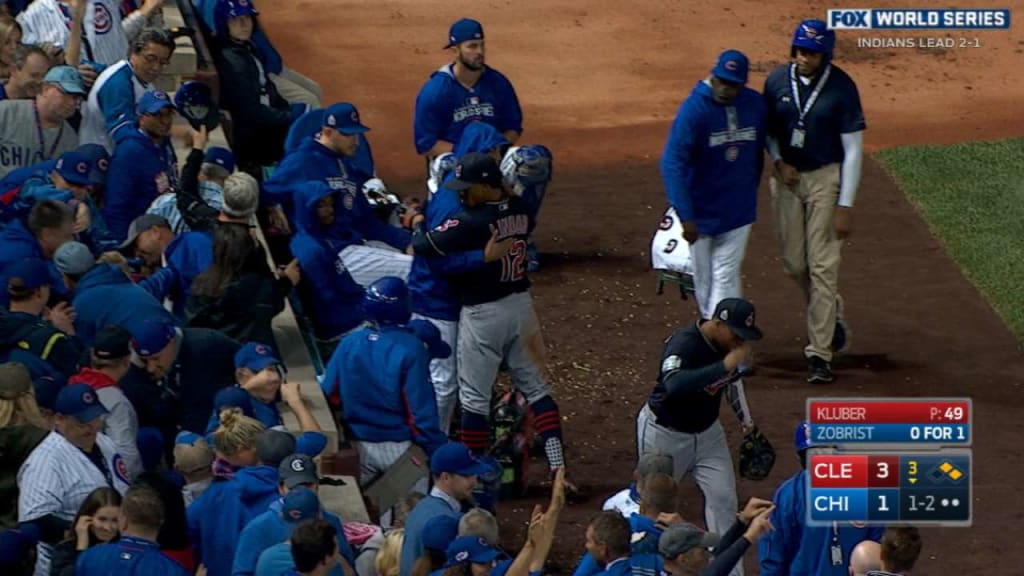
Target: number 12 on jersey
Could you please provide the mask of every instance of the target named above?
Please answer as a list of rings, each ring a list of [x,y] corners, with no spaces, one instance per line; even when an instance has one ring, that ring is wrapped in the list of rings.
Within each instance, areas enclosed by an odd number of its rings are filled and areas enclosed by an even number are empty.
[[[527,260],[527,245],[525,241],[520,239],[514,240],[508,253],[501,259],[502,267],[501,282],[515,282],[524,280]]]

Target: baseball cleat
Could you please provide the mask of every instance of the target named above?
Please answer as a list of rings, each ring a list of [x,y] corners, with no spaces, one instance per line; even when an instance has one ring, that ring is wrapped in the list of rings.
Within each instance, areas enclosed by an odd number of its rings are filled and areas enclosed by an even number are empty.
[[[817,356],[811,356],[808,358],[809,366],[809,374],[806,381],[812,384],[825,384],[834,382],[835,378],[830,363],[822,358]]]

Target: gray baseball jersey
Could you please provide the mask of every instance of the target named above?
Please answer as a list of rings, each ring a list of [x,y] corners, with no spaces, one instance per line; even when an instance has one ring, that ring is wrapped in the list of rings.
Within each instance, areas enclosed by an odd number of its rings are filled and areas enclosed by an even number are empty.
[[[17,168],[28,166],[54,158],[78,146],[78,136],[72,127],[65,122],[60,128],[43,129],[37,120],[35,100],[0,100],[0,178]]]
[[[103,471],[87,457],[85,453],[56,432],[52,432],[33,450],[18,472],[17,483],[20,488],[18,503],[18,516],[20,523],[51,515],[71,522],[85,498],[96,488],[111,486],[123,494],[128,489],[130,482],[125,462],[116,449],[112,440],[100,432],[97,436],[96,443],[102,454],[107,471]],[[48,576],[52,549],[49,545],[40,543],[34,576]]]
[[[109,66],[126,57],[129,51],[129,39],[134,37],[147,24],[155,25],[163,20],[154,17],[150,23],[136,11],[122,21],[118,4],[112,0],[94,0],[87,6],[83,24],[85,31],[82,41],[81,57]],[[66,48],[72,18],[69,6],[57,0],[36,0],[16,17],[23,30],[23,42],[27,44],[46,42]]]

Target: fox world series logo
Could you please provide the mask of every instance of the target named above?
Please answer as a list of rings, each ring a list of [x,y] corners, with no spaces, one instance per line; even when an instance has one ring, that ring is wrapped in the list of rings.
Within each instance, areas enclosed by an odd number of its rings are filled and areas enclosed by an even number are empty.
[[[1011,18],[1010,9],[828,9],[826,22],[829,29],[838,30],[994,30],[1009,29]]]

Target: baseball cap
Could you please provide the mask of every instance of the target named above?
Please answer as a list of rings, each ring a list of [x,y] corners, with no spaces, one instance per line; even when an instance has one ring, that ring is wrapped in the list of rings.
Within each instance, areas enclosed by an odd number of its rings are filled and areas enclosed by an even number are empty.
[[[218,391],[215,395],[213,403],[215,417],[219,418],[220,411],[228,407],[235,407],[241,410],[244,415],[251,418],[255,418],[255,412],[252,403],[252,398],[248,391],[238,386],[229,386]]]
[[[279,466],[281,462],[296,452],[296,442],[294,437],[289,433],[280,430],[272,429],[266,429],[259,434],[256,445],[257,451],[257,459],[264,465],[275,467]]]
[[[123,249],[133,246],[135,242],[140,234],[154,227],[163,227],[171,229],[167,219],[162,216],[154,214],[146,213],[136,218],[131,222],[126,239],[118,248]]]
[[[319,482],[319,478],[315,464],[311,458],[304,454],[293,454],[284,458],[281,462],[278,468],[280,481],[290,490],[291,490],[303,485],[315,484]]]
[[[276,358],[270,346],[261,343],[253,342],[248,342],[234,355],[235,369],[246,368],[254,372],[258,372],[269,366],[281,364],[280,360]]]
[[[92,352],[97,358],[106,359],[124,358],[131,355],[130,343],[131,341],[131,334],[121,326],[111,324],[104,327],[97,332],[93,345]]]
[[[139,356],[146,357],[158,354],[176,337],[176,331],[174,325],[165,320],[156,320],[150,319],[132,326],[132,347]]]
[[[645,478],[652,474],[661,473],[659,474],[673,475],[674,469],[673,459],[670,455],[654,452],[649,452],[642,455],[638,461],[637,470],[638,477]]]
[[[714,76],[731,83],[740,84],[746,84],[748,79],[749,61],[747,57],[741,52],[737,50],[726,50],[720,54],[717,63],[711,71]]]
[[[461,536],[452,541],[447,550],[447,560],[445,568],[468,562],[488,564],[503,553],[500,550],[488,543],[486,539],[478,536]]]
[[[56,399],[59,393],[64,387],[66,383],[65,378],[45,375],[37,378],[32,382],[37,405],[41,408],[52,411],[55,409]]]
[[[226,16],[228,19],[240,17],[248,15],[252,16],[259,15],[259,13],[249,0],[221,0],[226,9]]]
[[[307,431],[300,434],[295,441],[295,452],[309,456],[310,458],[314,458],[322,453],[327,444],[327,437],[323,433],[310,431]]]
[[[213,452],[203,437],[188,431],[181,431],[176,437],[173,452],[176,469],[183,472],[193,472],[211,467],[214,457]]]
[[[71,276],[79,276],[90,270],[95,264],[95,259],[88,247],[81,243],[76,241],[70,241],[62,244],[54,253],[53,260],[55,267],[62,273]]]
[[[214,146],[207,149],[203,162],[217,165],[223,168],[230,173],[235,171],[236,163],[235,158],[231,150],[226,148]]]
[[[105,147],[99,144],[92,143],[79,146],[76,151],[84,157],[90,164],[90,183],[95,186],[101,186],[105,183],[109,162],[110,156]]]
[[[734,335],[743,340],[760,340],[763,335],[761,331],[755,324],[755,308],[749,301],[739,298],[725,298],[719,302],[714,311],[713,318],[721,321],[727,325]]]
[[[422,540],[423,547],[430,550],[446,552],[452,543],[458,536],[458,528],[459,518],[454,516],[444,515],[439,515],[428,520],[424,526]]]
[[[320,517],[321,513],[320,502],[316,494],[310,489],[303,487],[299,487],[285,495],[282,500],[281,513],[282,518],[287,522],[291,524],[295,524],[303,521]]]
[[[137,105],[137,113],[140,115],[155,115],[165,108],[174,108],[173,103],[165,92],[158,90],[153,90],[144,92]]]
[[[27,367],[20,363],[9,362],[9,363],[0,364],[0,399],[9,400],[13,400],[25,394],[33,391],[33,384],[30,373]]]
[[[484,34],[482,26],[478,21],[472,19],[464,18],[455,22],[450,28],[448,38],[448,44],[443,48],[447,49],[466,41],[473,40],[480,40],[484,39]]]
[[[432,359],[445,359],[450,357],[452,353],[451,347],[443,341],[439,330],[432,322],[422,319],[416,319],[409,322],[408,327],[427,347],[429,355]]]
[[[75,417],[80,423],[87,423],[107,414],[109,412],[99,400],[95,392],[87,383],[67,384],[58,394],[54,407],[54,412],[62,415]]]
[[[91,174],[92,170],[92,166],[88,158],[83,154],[76,150],[71,150],[64,153],[59,157],[55,166],[55,171],[65,180],[73,185],[82,186],[88,186],[92,184]]]
[[[33,547],[37,545],[40,540],[40,532],[37,526],[33,524],[22,524],[17,527],[0,532],[0,567],[7,569],[12,568],[24,559]]]
[[[707,549],[716,546],[720,540],[719,535],[707,532],[690,523],[682,522],[671,526],[662,533],[658,541],[658,550],[662,557],[674,558],[691,550],[698,547]]]
[[[430,469],[433,475],[448,473],[463,476],[477,476],[485,474],[490,471],[489,467],[474,456],[465,444],[457,442],[451,442],[435,450],[430,459]]]
[[[503,177],[498,164],[496,160],[488,154],[474,152],[462,156],[455,168],[454,174],[455,178],[445,185],[452,190],[463,190],[477,184],[485,184],[492,187],[502,187]]]
[[[64,93],[86,97],[87,92],[80,74],[75,68],[65,65],[52,67],[46,74],[43,79],[43,84],[56,84]]]
[[[259,186],[249,174],[242,172],[232,173],[226,180],[222,192],[222,211],[227,217],[238,219],[250,219],[256,212],[259,200]]]
[[[328,107],[324,112],[324,126],[332,127],[344,134],[351,135],[361,134],[371,130],[362,124],[357,110],[353,104],[349,103],[337,103]]]
[[[51,279],[47,265],[43,260],[36,258],[27,258],[14,262],[4,269],[4,273],[7,277],[8,290],[32,290],[51,285]]]

